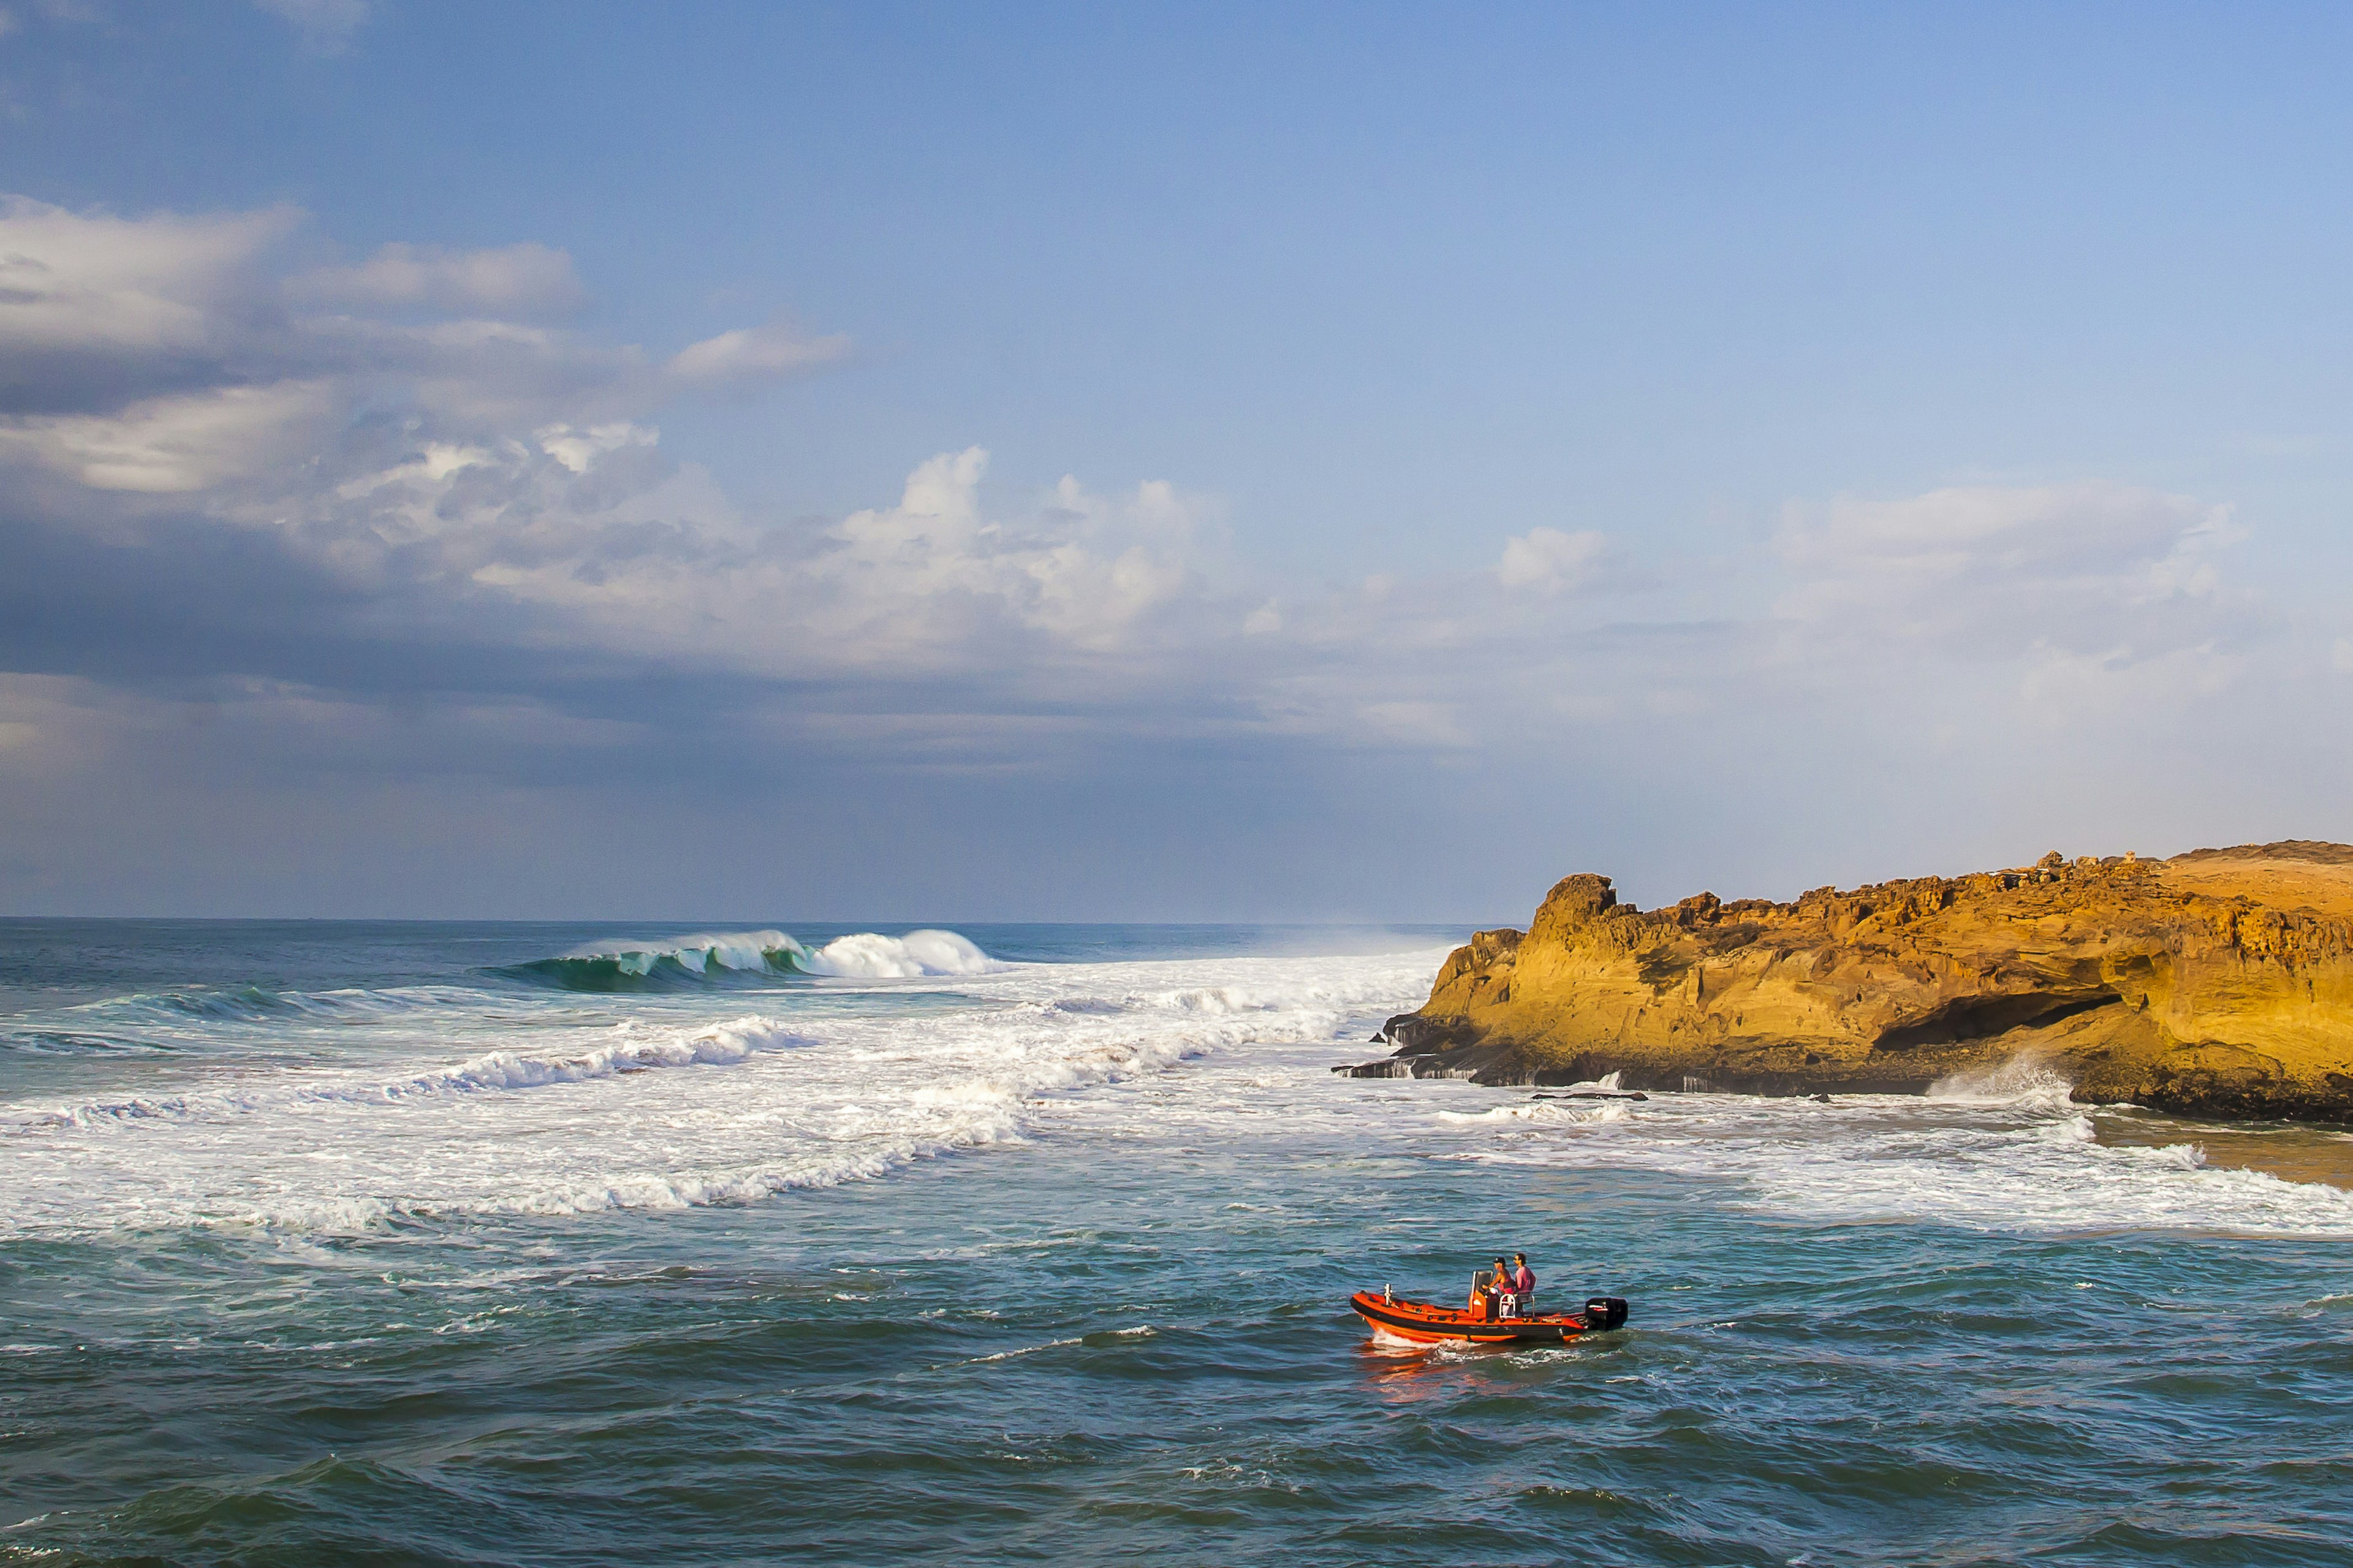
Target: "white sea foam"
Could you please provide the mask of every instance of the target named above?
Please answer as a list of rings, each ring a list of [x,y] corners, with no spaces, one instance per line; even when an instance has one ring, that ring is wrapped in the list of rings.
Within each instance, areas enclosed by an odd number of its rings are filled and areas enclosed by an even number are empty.
[[[404,1217],[578,1213],[748,1201],[783,1191],[883,1176],[911,1160],[1029,1138],[1053,1099],[1152,1077],[1192,1058],[1272,1042],[1326,1041],[1344,1025],[1409,1004],[1426,984],[1437,956],[1002,966],[953,932],[913,932],[905,937],[846,939],[809,955],[882,985],[870,1009],[825,1007],[699,1019],[726,994],[672,993],[596,1005],[550,995],[537,1012],[485,995],[448,1030],[473,1048],[399,1068],[223,1068],[169,1094],[117,1093],[71,1104],[0,1104],[0,1232],[235,1226],[333,1233]],[[927,981],[949,994],[920,1008],[901,1004]],[[620,1027],[581,1023],[626,1008]]]
[[[341,1101],[356,1104],[382,1103],[425,1095],[519,1089],[608,1078],[661,1068],[737,1063],[755,1052],[808,1043],[806,1038],[774,1018],[754,1016],[697,1028],[649,1034],[634,1023],[617,1026],[613,1042],[568,1055],[535,1056],[510,1049],[490,1051],[451,1066],[383,1083],[293,1074],[232,1088],[168,1096],[98,1100],[61,1107],[23,1106],[0,1110],[0,1132],[91,1125],[100,1122],[168,1117],[220,1117],[254,1114],[279,1106]]]
[[[504,1049],[485,1053],[452,1067],[359,1092],[355,1098],[388,1100],[406,1095],[523,1089],[577,1082],[659,1068],[741,1062],[756,1052],[809,1044],[809,1039],[775,1018],[753,1016],[687,1032],[672,1032],[647,1037],[631,1026],[623,1026],[617,1042],[574,1056],[539,1057]],[[303,1090],[306,1098],[326,1098],[336,1091]]]
[[[687,990],[584,1003],[570,994],[447,1000],[387,1025],[404,1053],[369,1066],[173,1065],[168,1093],[136,1062],[119,1068],[118,1089],[70,1103],[0,1103],[0,1232],[85,1233],[120,1227],[262,1226],[281,1237],[477,1215],[561,1215],[751,1201],[787,1190],[885,1177],[913,1160],[1040,1140],[1168,1136],[1271,1157],[1365,1153],[1457,1162],[1524,1189],[1549,1171],[1651,1170],[1688,1177],[1761,1213],[1833,1222],[1905,1221],[2023,1232],[2144,1228],[2353,1237],[2353,1194],[2208,1164],[2195,1142],[2120,1147],[2098,1141],[2107,1111],[2069,1101],[2063,1083],[2026,1064],[1918,1098],[1841,1096],[1832,1102],[1661,1093],[1644,1101],[1558,1100],[1453,1081],[1335,1079],[1331,1065],[1369,1056],[1368,1023],[1419,1000],[1442,954],[1016,966],[909,975],[893,949],[846,949],[838,983],[743,1010],[743,993]],[[971,958],[954,943],[928,950],[909,935],[905,961],[941,971]],[[869,982],[849,977],[849,964],[871,961]]]
[[[1467,1112],[1441,1110],[1437,1113],[1440,1121],[1455,1122],[1490,1122],[1577,1126],[1626,1120],[1630,1110],[1625,1102],[1564,1102],[1554,1099],[1493,1107],[1485,1110]]]
[[[807,966],[814,973],[862,978],[913,978],[987,973],[1008,967],[990,958],[971,942],[955,931],[919,929],[898,939],[867,932],[837,939],[807,956]]]
[[[2030,1106],[2057,1110],[2071,1103],[2073,1082],[2031,1053],[2021,1055],[1996,1067],[1953,1075],[1932,1083],[1927,1092],[1929,1099],[1987,1105]]]
[[[2263,1172],[2209,1167],[2197,1144],[2113,1145],[2100,1142],[2094,1110],[2069,1103],[2047,1083],[2015,1081],[1936,1098],[1842,1096],[1832,1103],[1715,1095],[1661,1095],[1642,1104],[1611,1103],[1626,1115],[1586,1124],[1559,1124],[1532,1138],[1542,1119],[1456,1113],[1449,1121],[1478,1135],[1440,1154],[1510,1167],[1641,1168],[1726,1182],[1761,1210],[1827,1220],[1931,1222],[1978,1229],[2047,1232],[2151,1228],[2253,1234],[2353,1236],[2353,1193],[2329,1185],[2285,1182]]]

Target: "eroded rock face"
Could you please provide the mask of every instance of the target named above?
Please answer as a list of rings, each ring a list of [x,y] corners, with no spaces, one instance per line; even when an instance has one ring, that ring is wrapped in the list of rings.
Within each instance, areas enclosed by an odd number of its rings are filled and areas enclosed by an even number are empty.
[[[2353,847],[2300,842],[2199,852],[2163,862],[2050,855],[2031,868],[1809,892],[1792,903],[1696,897],[1649,912],[1619,902],[1606,876],[1573,875],[1555,886],[1525,931],[1482,931],[1446,961],[1427,1005],[1383,1030],[1401,1049],[1356,1073],[1468,1076],[1492,1082],[1564,1083],[1619,1071],[1627,1089],[1713,1088],[1745,1092],[1920,1092],[1939,1079],[2037,1059],[2071,1079],[2084,1100],[2131,1101],[2189,1115],[2353,1121]]]

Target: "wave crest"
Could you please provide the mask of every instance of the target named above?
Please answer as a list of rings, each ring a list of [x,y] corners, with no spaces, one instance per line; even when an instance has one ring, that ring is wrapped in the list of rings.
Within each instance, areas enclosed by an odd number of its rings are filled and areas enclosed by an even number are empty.
[[[2026,1053],[1995,1068],[1958,1073],[1933,1082],[1926,1092],[1928,1099],[1973,1104],[2011,1106],[2026,1109],[2057,1110],[2072,1106],[2073,1082],[2033,1056]]]
[[[696,934],[647,942],[587,945],[559,956],[525,963],[501,971],[511,977],[578,992],[628,992],[748,984],[756,985],[797,978],[907,979],[986,973],[1007,968],[959,933],[924,928],[896,937],[870,932],[845,935],[813,950],[781,930]]]
[[[926,929],[911,931],[900,939],[866,932],[839,938],[807,956],[809,972],[819,974],[869,978],[908,978],[985,973],[1007,968],[960,934],[950,931]]]

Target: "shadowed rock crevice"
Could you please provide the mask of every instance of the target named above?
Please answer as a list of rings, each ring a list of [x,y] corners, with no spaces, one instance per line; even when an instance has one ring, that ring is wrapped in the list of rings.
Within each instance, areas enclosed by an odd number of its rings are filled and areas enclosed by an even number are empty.
[[[1957,1045],[2005,1035],[2016,1029],[2042,1027],[2100,1007],[2124,1005],[2124,997],[2115,990],[2104,987],[2084,994],[2061,991],[2038,994],[1962,996],[1943,1004],[1917,1021],[1889,1026],[1873,1041],[1873,1049],[1880,1051],[1908,1051],[1917,1047]]]
[[[1341,1070],[1366,1076],[1461,1077],[1491,1083],[1566,1084],[1618,1073],[1626,1088],[1673,1091],[1691,1085],[1757,1093],[1906,1092],[2028,1057],[2068,1077],[2083,1100],[2134,1101],[2189,1115],[2353,1121],[2353,847],[2292,841],[2195,852],[2166,862],[2049,855],[2028,868],[1810,891],[1790,903],[1698,895],[1651,912],[1620,902],[1608,877],[1575,874],[1554,887],[1525,931],[1482,931],[1445,961],[1423,1009],[1391,1019],[1377,1037],[1394,1054]]]

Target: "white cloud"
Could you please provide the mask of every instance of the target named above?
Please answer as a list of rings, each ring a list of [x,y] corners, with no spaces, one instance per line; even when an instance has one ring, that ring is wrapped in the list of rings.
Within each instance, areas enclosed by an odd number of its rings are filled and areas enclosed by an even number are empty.
[[[29,395],[80,374],[79,406],[0,412],[0,460],[78,485],[91,526],[119,537],[146,498],[171,498],[223,525],[261,535],[358,591],[434,596],[478,638],[564,644],[773,677],[823,672],[972,678],[1076,697],[1103,671],[1198,658],[1203,639],[1237,632],[1248,611],[1209,586],[1205,503],[1159,481],[1105,496],[1070,478],[1009,517],[982,507],[983,449],[944,453],[916,467],[895,504],[859,510],[827,527],[778,529],[747,522],[702,472],[670,464],[645,413],[678,392],[746,384],[825,362],[846,345],[777,323],[722,333],[662,360],[513,316],[576,299],[579,285],[562,252],[529,244],[467,253],[392,245],[360,264],[279,278],[271,264],[297,214],[123,219],[16,202],[2,253],[24,280],[0,315],[0,345],[37,345],[51,358]],[[288,306],[338,306],[337,315],[301,316]]]
[[[271,388],[297,383],[323,387],[322,406],[410,411],[459,441],[519,437],[557,423],[587,430],[633,421],[685,392],[755,384],[839,355],[843,339],[806,337],[778,324],[721,334],[666,360],[538,321],[586,297],[565,253],[533,243],[470,251],[394,244],[357,265],[283,275],[283,243],[304,220],[291,209],[207,216],[78,213],[20,197],[0,197],[0,448],[53,469],[86,470],[108,488],[180,491],[253,471],[247,456]],[[226,444],[216,460],[196,450],[209,431]],[[100,449],[133,452],[128,462],[84,460]],[[338,484],[353,477],[349,465],[329,460]]]
[[[786,322],[773,322],[757,328],[736,329],[694,343],[674,354],[666,366],[667,374],[680,384],[701,388],[770,379],[837,360],[847,351],[847,339],[837,336],[810,339]]]
[[[1604,534],[1535,526],[1453,571],[1414,574],[1356,561],[1345,587],[1247,581],[1226,553],[1218,507],[1166,481],[1098,491],[1070,477],[1033,496],[996,495],[977,445],[916,463],[896,499],[826,521],[746,516],[707,474],[665,455],[654,417],[668,399],[806,370],[844,348],[779,323],[722,333],[668,355],[598,340],[545,318],[580,290],[563,253],[529,244],[464,253],[395,245],[353,266],[285,276],[280,248],[298,214],[122,219],[16,202],[1,210],[0,466],[42,490],[42,525],[129,542],[204,526],[236,532],[239,550],[331,590],[354,625],[522,672],[542,657],[607,669],[715,672],[765,690],[810,742],[971,763],[984,735],[1288,737],[1468,758],[1491,752],[1601,754],[1739,725],[1803,737],[1873,713],[1876,746],[1912,711],[1923,734],[1984,734],[2029,720],[2055,733],[2086,715],[2228,690],[2260,667],[2261,607],[2231,584],[2227,510],[2127,486],[1980,488],[1791,508],[1774,543],[1720,570],[1637,577]],[[306,689],[332,680],[301,668],[269,673]]]
[[[2218,554],[2239,538],[2227,509],[2130,486],[2082,484],[2049,487],[1950,489],[1885,503],[1841,498],[1824,509],[1789,508],[1777,543],[1794,584],[1776,606],[1780,615],[1828,636],[1901,644],[1934,644],[1966,658],[2008,658],[2042,643],[2075,654],[2127,659],[2168,652],[2248,631],[2246,604],[2220,591]]]
[[[2042,645],[2031,649],[2019,689],[2028,715],[2046,722],[2073,723],[2085,713],[2147,713],[2221,693],[2242,669],[2245,660],[2207,646],[2173,648],[2150,657],[2125,645],[2084,653]]]
[[[952,674],[1050,683],[1078,661],[1149,658],[1165,646],[1155,628],[1164,615],[1205,607],[1199,502],[1163,484],[1143,484],[1125,497],[1100,497],[1066,477],[1028,517],[991,517],[979,499],[988,455],[978,447],[936,456],[912,471],[896,505],[860,510],[821,531],[785,533],[742,519],[699,471],[654,463],[656,435],[644,426],[543,429],[533,444],[468,448],[347,482],[335,507],[301,518],[276,506],[256,511],[355,579],[379,572],[390,549],[442,581],[461,581],[533,611],[533,626],[586,645],[767,676]],[[414,554],[428,540],[436,556]]]
[[[567,425],[550,426],[534,434],[540,449],[554,458],[573,474],[584,474],[599,457],[631,447],[650,447],[659,443],[659,432],[623,421],[582,430]],[[453,468],[428,477],[442,478]]]
[[[2084,484],[2056,487],[1948,489],[1886,503],[1841,498],[1818,515],[1793,507],[1778,539],[1783,556],[1820,583],[1852,584],[1861,591],[1911,595],[1997,584],[2113,579],[2121,568],[2154,570],[2197,543],[2232,538],[2227,511],[2184,498],[2125,486]]]
[[[1093,495],[1067,475],[1058,483],[1051,508],[1026,527],[984,521],[976,498],[988,454],[978,447],[934,458],[911,474],[898,506],[855,512],[833,531],[832,547],[811,563],[844,621],[838,632],[857,646],[897,651],[939,647],[943,634],[980,622],[1039,633],[1076,648],[1107,652],[1121,647],[1152,611],[1178,600],[1196,585],[1190,555],[1196,509],[1166,483],[1147,482],[1120,501]]]
[[[1586,586],[1594,580],[1610,551],[1607,535],[1592,531],[1567,532],[1547,527],[1535,527],[1526,534],[1506,541],[1496,573],[1504,586],[1556,593]]]
[[[300,222],[287,208],[228,216],[123,218],[103,214],[77,214],[20,197],[0,197],[0,408],[56,410],[141,393],[160,383],[186,379],[271,331],[273,325],[257,298],[257,274],[267,256]]]
[[[302,301],[390,310],[428,310],[448,314],[533,316],[565,313],[582,307],[588,298],[565,252],[532,242],[470,251],[396,243],[385,246],[366,260],[353,266],[319,268],[288,279],[289,296]]]
[[[197,491],[251,476],[270,466],[300,456],[336,412],[330,389],[317,382],[285,382],[265,386],[216,388],[205,392],[142,400],[111,415],[36,416],[0,423],[0,454],[30,458],[93,489],[171,494]]]

